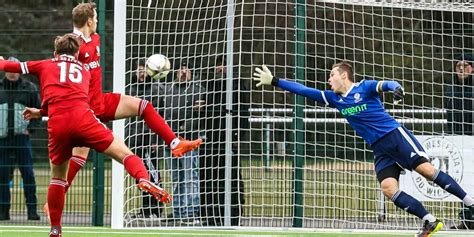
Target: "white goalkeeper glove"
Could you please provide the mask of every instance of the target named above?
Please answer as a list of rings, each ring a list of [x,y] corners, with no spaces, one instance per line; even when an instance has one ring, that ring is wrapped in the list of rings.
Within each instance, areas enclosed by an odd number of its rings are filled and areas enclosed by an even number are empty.
[[[259,87],[262,85],[272,85],[273,76],[271,72],[266,66],[267,65],[262,65],[262,69],[261,69],[258,67],[255,68],[255,71],[253,75],[255,77],[252,79],[258,82],[256,86]]]

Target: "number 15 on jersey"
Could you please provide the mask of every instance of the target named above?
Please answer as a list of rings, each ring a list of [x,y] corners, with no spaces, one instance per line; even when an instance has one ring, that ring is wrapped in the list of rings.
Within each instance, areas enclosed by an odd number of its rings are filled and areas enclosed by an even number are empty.
[[[74,83],[81,83],[83,78],[82,73],[82,68],[79,64],[65,62],[61,62],[57,64],[60,69],[60,82],[62,83],[66,83],[66,78],[67,76],[69,80]]]

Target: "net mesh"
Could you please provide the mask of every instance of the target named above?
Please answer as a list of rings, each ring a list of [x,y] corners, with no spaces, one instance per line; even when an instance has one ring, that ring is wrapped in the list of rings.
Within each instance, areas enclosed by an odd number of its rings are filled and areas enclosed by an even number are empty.
[[[331,65],[344,59],[352,64],[358,81],[365,78],[397,81],[405,88],[406,96],[402,104],[395,105],[389,92],[382,96],[385,108],[417,136],[436,137],[455,137],[464,144],[470,144],[472,132],[472,84],[465,84],[461,94],[450,93],[455,83],[457,56],[473,50],[474,35],[472,21],[474,6],[471,2],[419,1],[294,1],[236,1],[230,4],[221,0],[199,1],[135,1],[128,1],[126,14],[127,42],[127,74],[126,93],[151,101],[177,134],[188,139],[203,138],[206,143],[197,152],[179,160],[171,158],[168,148],[138,118],[126,122],[126,141],[151,169],[160,174],[160,185],[175,195],[175,205],[147,204],[146,197],[135,188],[135,181],[127,176],[125,182],[124,223],[126,227],[149,226],[218,226],[226,224],[244,226],[369,229],[410,229],[419,227],[419,221],[383,198],[373,170],[373,155],[364,142],[349,126],[337,111],[271,87],[256,88],[250,77],[255,66],[266,64],[276,76],[300,82],[311,87],[325,90]],[[168,78],[158,81],[137,81],[137,62],[155,53],[160,53],[170,57],[173,67]],[[451,225],[457,224],[460,202],[431,200],[422,202],[428,210]],[[190,78],[185,82],[179,74],[183,68],[190,68]],[[437,155],[431,162],[443,170]],[[469,170],[462,169],[464,177],[469,177]],[[463,114],[460,121],[452,114]],[[229,22],[233,22],[233,28],[228,30]],[[149,218],[151,212],[157,218]]]

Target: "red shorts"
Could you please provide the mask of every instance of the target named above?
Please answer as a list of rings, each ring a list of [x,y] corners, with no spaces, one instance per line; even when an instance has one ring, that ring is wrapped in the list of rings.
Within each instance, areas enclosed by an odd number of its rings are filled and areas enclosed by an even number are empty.
[[[118,107],[118,105],[120,101],[121,94],[117,93],[104,93],[106,94],[102,94],[102,99],[101,108],[99,112],[95,111],[97,117],[104,123],[115,120],[115,114]]]
[[[102,152],[108,148],[114,139],[111,129],[110,130],[96,118],[91,109],[77,108],[69,110],[65,113],[57,113],[53,116],[51,116],[48,122],[48,141],[49,155],[52,163],[58,165],[68,160],[72,155],[72,149],[75,147],[89,147],[99,152]]]

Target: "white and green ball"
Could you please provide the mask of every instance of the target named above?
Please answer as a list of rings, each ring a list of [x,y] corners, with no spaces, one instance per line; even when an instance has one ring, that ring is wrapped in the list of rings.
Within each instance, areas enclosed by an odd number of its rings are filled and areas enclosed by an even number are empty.
[[[169,72],[171,67],[171,63],[167,57],[161,54],[154,54],[149,57],[148,58],[146,62],[146,73],[151,77],[156,80],[159,80],[165,78]]]

